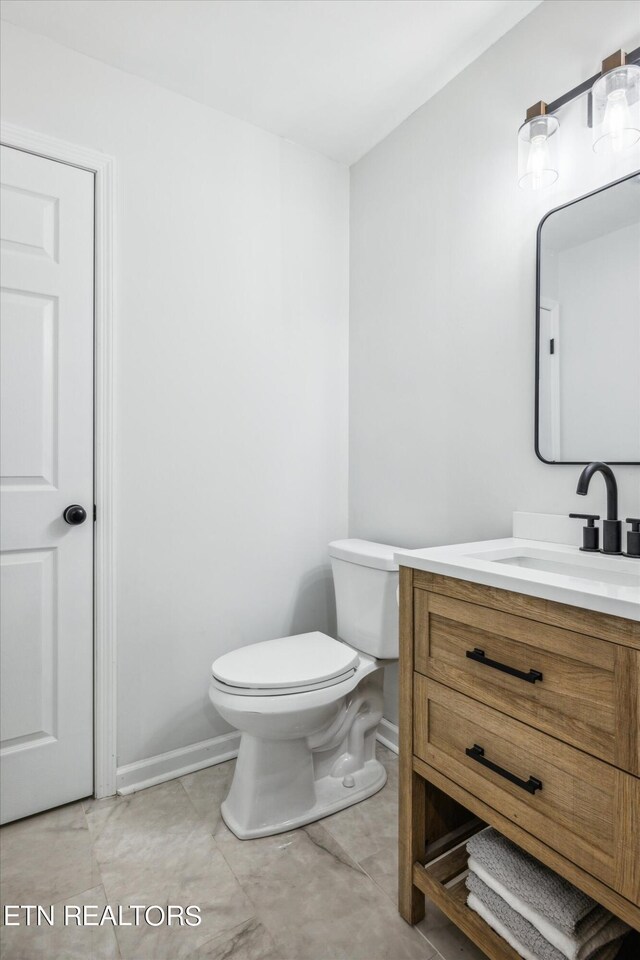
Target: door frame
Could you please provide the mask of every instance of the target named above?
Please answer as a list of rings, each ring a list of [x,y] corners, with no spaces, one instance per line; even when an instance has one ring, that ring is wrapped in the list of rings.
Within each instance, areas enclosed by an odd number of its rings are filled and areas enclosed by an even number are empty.
[[[94,524],[94,794],[97,799],[116,794],[116,644],[115,521],[114,514],[115,492],[115,358],[116,354],[114,253],[115,249],[115,162],[113,157],[43,134],[3,122],[0,126],[0,141],[4,145],[93,172],[95,179],[94,206],[94,493],[97,519]]]
[[[550,424],[551,432],[550,455],[550,462],[555,463],[561,461],[561,446],[560,375],[558,353],[554,348],[554,362],[549,361],[549,355],[543,348],[544,339],[542,333],[544,328],[550,339],[555,340],[559,350],[563,349],[559,324],[560,306],[558,301],[541,297],[540,301],[538,322],[540,331],[537,348],[539,369],[537,386],[538,394],[538,418],[541,399],[541,383],[542,371],[546,366],[548,392],[546,397],[550,410]],[[541,315],[544,311],[547,315],[548,327],[544,324]]]

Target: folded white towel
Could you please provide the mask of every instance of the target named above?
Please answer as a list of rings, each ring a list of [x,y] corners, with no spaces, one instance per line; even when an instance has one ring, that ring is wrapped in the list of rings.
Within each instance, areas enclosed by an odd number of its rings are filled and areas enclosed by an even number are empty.
[[[515,894],[509,890],[484,867],[471,856],[467,865],[487,886],[503,899],[518,913],[532,924],[542,935],[549,942],[569,960],[587,960],[601,947],[622,936],[628,932],[629,926],[602,908],[598,908],[581,922],[576,936],[570,936],[555,926],[545,917]]]
[[[473,910],[501,937],[525,960],[537,960],[534,954],[521,944],[511,933],[473,893],[469,893],[467,899],[467,905]]]
[[[538,960],[538,958],[519,942],[501,922],[473,893],[469,893],[466,904],[474,911],[525,960]],[[594,960],[614,960],[620,948],[621,940],[618,940],[599,949],[594,956]]]

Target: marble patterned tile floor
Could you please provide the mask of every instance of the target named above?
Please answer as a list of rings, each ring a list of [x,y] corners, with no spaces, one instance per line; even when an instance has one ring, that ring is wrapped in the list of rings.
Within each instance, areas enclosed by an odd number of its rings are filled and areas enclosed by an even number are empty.
[[[483,960],[484,955],[430,903],[425,920],[413,929],[399,917],[395,905],[397,861],[397,756],[379,745],[379,755],[389,774],[386,786],[372,798],[304,828],[261,840],[239,841],[224,825],[219,811],[233,775],[233,760],[125,797],[72,804],[4,827],[0,832],[2,862],[0,893],[1,903],[55,905],[57,919],[66,905],[96,905],[99,915],[106,906],[145,904],[199,905],[203,922],[198,926],[103,925],[99,927],[49,926],[3,926],[0,930],[2,960],[263,960]],[[131,920],[132,910],[124,910],[123,920]]]

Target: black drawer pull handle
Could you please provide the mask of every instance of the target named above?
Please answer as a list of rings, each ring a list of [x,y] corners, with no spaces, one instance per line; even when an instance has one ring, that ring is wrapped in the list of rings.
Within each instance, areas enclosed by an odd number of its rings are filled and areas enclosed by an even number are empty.
[[[475,743],[472,748],[466,748],[465,752],[467,756],[481,764],[531,794],[535,794],[536,790],[541,790],[543,786],[542,782],[538,779],[531,776],[525,781],[491,761],[485,758],[484,753],[484,749]]]
[[[486,657],[484,651],[477,647],[472,650],[466,650],[466,657],[475,661],[511,675],[530,683],[534,683],[543,679],[543,674],[539,671],[531,669],[527,672],[522,671]]]

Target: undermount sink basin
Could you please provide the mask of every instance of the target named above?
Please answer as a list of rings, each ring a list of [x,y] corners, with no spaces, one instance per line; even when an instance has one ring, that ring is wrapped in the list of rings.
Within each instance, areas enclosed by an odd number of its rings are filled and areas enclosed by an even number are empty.
[[[395,552],[394,557],[399,564],[452,577],[640,621],[640,559],[584,552],[573,546],[549,542],[516,538],[503,539]]]
[[[514,555],[499,557],[484,556],[484,558],[496,563],[583,579],[590,581],[640,588],[640,562],[637,563],[638,573],[613,568],[611,564],[617,564],[617,558],[604,556],[599,554],[585,557],[586,562],[578,563],[574,558],[540,550],[534,551],[523,551]]]

